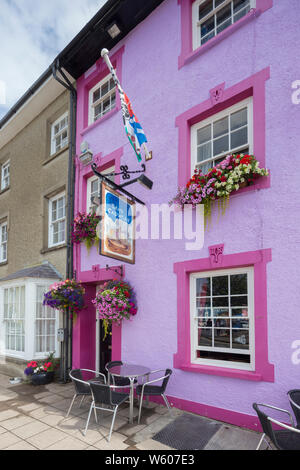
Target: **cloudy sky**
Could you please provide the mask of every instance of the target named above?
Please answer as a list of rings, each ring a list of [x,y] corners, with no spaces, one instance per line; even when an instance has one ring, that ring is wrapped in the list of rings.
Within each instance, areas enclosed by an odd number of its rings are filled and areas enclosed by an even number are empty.
[[[35,81],[51,63],[55,57],[73,38],[101,7],[107,0],[0,0],[0,120],[9,109]]]

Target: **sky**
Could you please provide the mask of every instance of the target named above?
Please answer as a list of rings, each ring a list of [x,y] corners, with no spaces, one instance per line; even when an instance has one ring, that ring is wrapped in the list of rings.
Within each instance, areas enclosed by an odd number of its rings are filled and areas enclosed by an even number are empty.
[[[104,4],[106,0],[0,0],[0,120],[12,106],[40,76],[48,67],[57,55],[74,37]]]

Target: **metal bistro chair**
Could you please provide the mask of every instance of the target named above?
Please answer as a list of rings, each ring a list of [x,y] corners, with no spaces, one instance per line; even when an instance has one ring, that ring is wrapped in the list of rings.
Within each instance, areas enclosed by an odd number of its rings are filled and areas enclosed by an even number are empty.
[[[120,361],[109,361],[105,366],[105,370],[107,371],[108,377],[108,384],[110,384],[110,379],[112,376],[112,381],[113,385],[120,386],[126,386],[130,387],[130,382],[129,378],[124,377],[120,377],[112,375],[111,375],[109,371],[112,367],[117,366],[122,366],[124,362]],[[137,381],[135,378],[134,383],[137,383]]]
[[[117,411],[119,406],[127,400],[129,396],[128,393],[122,393],[114,391],[116,389],[129,388],[126,386],[122,387],[120,386],[110,385],[98,383],[93,383],[91,380],[90,384],[92,395],[93,400],[91,404],[84,434],[85,436],[87,431],[89,424],[91,414],[93,409],[95,414],[96,420],[97,422],[97,414],[96,410],[98,409],[106,411],[110,411],[113,413],[113,417],[108,438],[108,442],[110,441],[113,430],[114,425]]]
[[[286,410],[281,409],[276,407],[264,404],[258,404],[254,403],[253,407],[257,414],[263,429],[263,434],[256,449],[258,451],[262,443],[265,440],[269,448],[273,449],[266,438],[267,436],[271,442],[279,450],[300,450],[300,430],[295,427],[292,415]],[[263,407],[278,411],[289,415],[291,426],[285,424],[265,414],[259,407]],[[273,429],[272,423],[275,424],[281,428],[284,430],[277,430]]]
[[[74,369],[70,371],[69,375],[74,385],[75,389],[75,393],[72,400],[66,416],[67,417],[69,416],[75,400],[79,396],[83,397],[82,398],[79,406],[80,408],[86,396],[91,396],[90,380],[83,380],[82,372],[87,372],[95,374],[95,376],[99,375],[98,380],[102,382],[106,383],[106,378],[104,375],[92,370],[86,369]],[[96,381],[97,377],[91,380]]]
[[[150,372],[149,375],[152,375],[160,372],[164,372],[164,376],[158,378],[144,383],[136,387],[136,392],[140,399],[139,410],[138,423],[140,423],[143,401],[143,396],[162,396],[163,399],[171,415],[171,408],[166,396],[165,391],[169,380],[172,373],[171,369],[163,369]],[[161,385],[154,385],[152,384],[163,381]]]
[[[300,390],[295,389],[288,392],[288,394],[289,400],[295,416],[297,424],[296,426],[299,430],[300,428]]]

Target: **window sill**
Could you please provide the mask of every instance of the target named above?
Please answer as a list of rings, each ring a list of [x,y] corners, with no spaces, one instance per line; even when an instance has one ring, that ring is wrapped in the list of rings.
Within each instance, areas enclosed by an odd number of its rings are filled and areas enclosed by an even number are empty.
[[[175,354],[173,364],[174,368],[180,369],[189,372],[200,373],[209,375],[213,375],[239,379],[243,380],[254,381],[263,381],[265,380],[261,374],[255,371],[228,368],[224,367],[211,366],[188,363],[187,364],[179,362]]]
[[[64,147],[63,148],[52,155],[51,155],[45,160],[44,161],[42,164],[44,166],[46,165],[60,155],[66,151],[69,147],[69,145],[67,145]]]
[[[106,115],[103,116],[99,119],[93,123],[89,125],[81,131],[80,135],[83,136],[88,132],[92,130],[103,122],[108,119],[112,116],[116,114],[121,108],[118,106],[116,106],[113,110],[109,111]]]
[[[210,40],[202,46],[201,46],[189,53],[180,55],[178,61],[178,67],[179,69],[193,60],[197,57],[203,54],[210,49],[237,30],[249,22],[257,17],[261,14],[261,9],[252,9],[250,12],[238,21]]]
[[[55,246],[53,247],[46,248],[41,250],[40,253],[43,254],[51,252],[62,249],[67,247],[67,244],[63,243],[65,244]]]
[[[5,189],[1,189],[0,191],[0,195],[4,194],[5,192],[9,191],[10,187],[10,186],[6,187]]]
[[[0,267],[3,266],[8,265],[8,260],[1,262],[0,263]]]

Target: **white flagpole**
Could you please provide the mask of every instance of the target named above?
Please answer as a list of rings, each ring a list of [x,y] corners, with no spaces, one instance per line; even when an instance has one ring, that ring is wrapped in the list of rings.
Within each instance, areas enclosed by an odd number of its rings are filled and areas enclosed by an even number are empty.
[[[105,62],[110,72],[115,83],[118,88],[119,92],[120,93],[124,94],[124,93],[118,78],[110,60],[109,56],[109,52],[108,50],[104,48],[101,52],[101,56]],[[149,157],[149,152],[147,148],[146,143],[143,143],[142,146],[144,149],[146,156]]]

